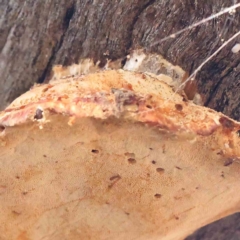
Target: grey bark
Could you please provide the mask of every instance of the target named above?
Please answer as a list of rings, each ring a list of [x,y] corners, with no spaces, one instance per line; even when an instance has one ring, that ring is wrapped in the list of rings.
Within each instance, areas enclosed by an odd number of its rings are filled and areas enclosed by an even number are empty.
[[[153,44],[165,37],[178,31],[205,17],[217,12],[223,8],[231,6],[232,0],[211,0],[205,1],[177,0],[43,0],[0,0],[0,110],[18,96],[27,90],[35,83],[40,83],[49,77],[50,71],[54,64],[70,65],[77,62],[83,58],[90,57],[104,65],[107,59],[113,59],[124,58],[133,49],[143,47],[148,52],[160,53],[171,62],[179,65],[190,74],[212,53],[222,45],[222,39],[226,40],[239,30],[240,16],[239,11],[232,15],[227,14],[171,39],[158,44]],[[203,68],[197,76],[197,87],[203,98],[205,105],[222,112],[235,119],[240,121],[240,63],[239,54],[232,54],[231,49],[235,43],[240,41],[240,37],[232,42],[207,64]],[[204,233],[201,237],[198,233],[187,239],[240,239],[229,236],[240,229],[237,224],[226,224],[228,230],[224,230],[221,221],[216,228],[208,227],[200,231]],[[228,219],[240,220],[240,214]],[[220,232],[217,236],[215,232]]]

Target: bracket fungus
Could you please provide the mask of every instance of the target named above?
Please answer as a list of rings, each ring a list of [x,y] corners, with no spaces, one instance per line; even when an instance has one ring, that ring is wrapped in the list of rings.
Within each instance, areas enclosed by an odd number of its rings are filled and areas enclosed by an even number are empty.
[[[240,193],[240,124],[224,115],[189,101],[181,94],[177,93],[157,75],[120,70],[112,70],[66,78],[35,87],[15,100],[6,110],[0,113],[0,204],[1,208],[0,221],[0,240],[17,239],[49,239],[53,240],[66,239],[128,239],[149,240],[153,239],[170,240],[183,239],[199,227],[239,210]]]

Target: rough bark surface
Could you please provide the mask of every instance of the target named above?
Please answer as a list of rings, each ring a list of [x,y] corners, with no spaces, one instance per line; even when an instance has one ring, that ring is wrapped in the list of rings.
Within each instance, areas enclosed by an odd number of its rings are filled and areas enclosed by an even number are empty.
[[[226,14],[216,19],[161,43],[155,44],[159,40],[182,29],[203,18],[217,12],[223,8],[231,6],[232,1],[220,0],[199,1],[185,0],[178,1],[174,0],[167,1],[159,0],[134,0],[128,1],[110,0],[0,0],[0,110],[35,83],[41,83],[49,76],[52,66],[56,64],[70,65],[77,62],[83,58],[90,57],[104,65],[107,59],[113,59],[124,58],[133,49],[144,47],[147,52],[160,53],[169,61],[180,66],[190,74],[212,53],[222,45],[222,39],[227,40],[239,30],[240,15],[238,10],[235,14]],[[240,37],[232,42],[215,57],[205,65],[196,78],[199,92],[202,94],[205,105],[222,112],[235,119],[240,121],[240,65],[239,54],[232,54],[231,49],[235,43],[240,41]],[[231,218],[202,229],[197,234],[187,239],[240,239],[239,235],[235,234],[239,227],[235,224],[240,219],[240,215],[236,214]]]
[[[227,240],[225,239],[232,240],[239,240],[240,238],[240,225],[239,221],[240,217],[238,213],[233,215],[225,218],[202,228],[197,231],[192,235],[185,239],[186,240]]]

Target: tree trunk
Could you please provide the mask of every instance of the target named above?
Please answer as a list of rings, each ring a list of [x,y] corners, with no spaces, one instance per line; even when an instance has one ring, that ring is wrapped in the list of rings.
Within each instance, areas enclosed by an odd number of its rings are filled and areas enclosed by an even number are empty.
[[[239,30],[240,15],[238,11],[231,14],[225,14],[215,19],[160,43],[158,41],[184,28],[201,19],[219,11],[224,8],[231,6],[232,1],[220,0],[199,1],[185,0],[178,1],[174,0],[165,1],[161,0],[114,0],[20,0],[1,0],[0,7],[0,89],[0,110],[18,96],[27,90],[35,83],[41,83],[50,76],[52,65],[61,64],[67,66],[75,63],[84,58],[92,58],[95,62],[100,61],[100,66],[105,64],[108,59],[125,59],[132,49],[143,48],[148,52],[162,54],[168,61],[180,66],[190,74],[209,56],[216,50],[228,39]],[[240,65],[239,54],[235,54],[230,50],[238,41],[234,40],[223,49],[219,54],[206,64],[196,77],[197,88],[203,99],[205,105],[223,113],[239,121],[240,117]],[[236,223],[240,219],[240,215],[237,214],[229,218],[204,228],[187,239],[240,239],[235,233],[239,227]]]

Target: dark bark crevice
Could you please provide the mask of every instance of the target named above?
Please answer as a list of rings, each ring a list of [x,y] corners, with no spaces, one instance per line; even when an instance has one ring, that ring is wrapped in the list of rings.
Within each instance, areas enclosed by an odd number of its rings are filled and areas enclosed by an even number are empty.
[[[215,83],[215,85],[211,90],[211,92],[208,98],[205,102],[205,105],[208,106],[209,106],[212,101],[214,101],[214,97],[216,96],[216,93],[219,89],[221,84],[223,83],[224,79],[227,79],[230,75],[232,73],[233,69],[236,69],[239,63],[237,62],[239,61],[234,61],[233,63],[229,64],[228,69],[225,70],[224,74],[221,74],[221,78],[219,78],[219,81]],[[215,110],[221,111],[224,109],[219,110],[221,109],[217,109]]]
[[[63,19],[63,30],[62,35],[60,38],[59,42],[57,43],[56,44],[52,50],[52,52],[48,62],[42,74],[37,81],[37,83],[43,83],[50,74],[52,67],[54,61],[56,56],[57,51],[60,49],[63,43],[65,35],[66,32],[69,27],[69,24],[74,14],[75,10],[75,3],[73,2],[67,9],[65,15]]]
[[[156,0],[150,0],[150,1],[146,3],[135,17],[132,22],[132,23],[129,28],[129,29],[131,36],[128,44],[126,44],[127,53],[130,53],[130,50],[132,46],[133,42],[134,34],[133,36],[133,31],[137,22],[140,17],[144,12],[149,7],[153,4],[154,4]]]

